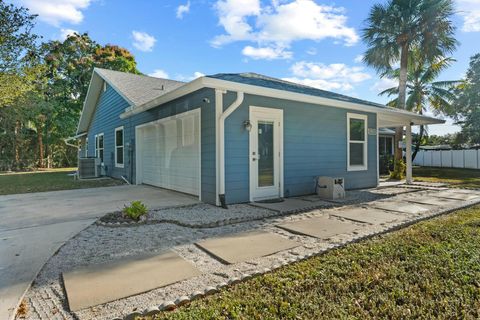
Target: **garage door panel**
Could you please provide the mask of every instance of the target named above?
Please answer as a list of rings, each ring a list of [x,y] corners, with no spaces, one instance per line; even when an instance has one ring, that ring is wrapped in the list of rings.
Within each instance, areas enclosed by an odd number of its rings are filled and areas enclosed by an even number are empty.
[[[196,112],[188,112],[177,116],[176,118],[149,125],[142,128],[141,141],[142,148],[141,157],[142,182],[148,184],[161,187],[198,195],[199,193],[200,171],[200,115],[198,111]]]

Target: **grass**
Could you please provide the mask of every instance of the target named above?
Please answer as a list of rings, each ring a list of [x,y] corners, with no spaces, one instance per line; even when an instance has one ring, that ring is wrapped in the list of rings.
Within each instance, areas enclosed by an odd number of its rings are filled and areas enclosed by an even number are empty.
[[[448,183],[451,187],[464,188],[471,188],[480,189],[480,170],[470,169],[448,168],[422,167],[413,167],[413,176],[415,181],[432,182],[437,182]]]
[[[74,176],[69,176],[68,173],[73,172],[77,169],[75,168],[64,168],[58,169],[31,172],[9,173],[0,173],[0,195],[37,192],[62,190],[88,188],[96,187],[113,186],[123,184],[123,182],[109,178],[94,180],[74,180]]]
[[[410,319],[476,319],[480,317],[480,205],[450,215],[419,223],[399,231],[347,246],[310,259],[281,268],[276,271],[223,290],[219,293],[197,301],[172,312],[159,314],[153,319]]]

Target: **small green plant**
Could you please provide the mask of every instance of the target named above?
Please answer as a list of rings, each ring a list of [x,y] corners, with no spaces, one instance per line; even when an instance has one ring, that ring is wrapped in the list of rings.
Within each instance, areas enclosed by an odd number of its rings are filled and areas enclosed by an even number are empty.
[[[397,180],[401,180],[405,178],[406,166],[405,161],[404,163],[403,159],[399,159],[401,160],[395,160],[394,170],[392,171],[390,171],[390,179]]]
[[[146,214],[148,210],[145,204],[144,204],[140,201],[132,201],[130,205],[131,206],[125,206],[123,210],[124,216],[137,221],[141,218],[140,217]]]

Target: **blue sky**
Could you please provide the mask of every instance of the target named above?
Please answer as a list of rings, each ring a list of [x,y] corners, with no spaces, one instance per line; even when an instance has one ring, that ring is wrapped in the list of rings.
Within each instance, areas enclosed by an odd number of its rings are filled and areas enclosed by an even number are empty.
[[[373,70],[362,64],[361,56],[365,49],[360,37],[364,22],[372,5],[381,1],[365,1],[281,0],[134,0],[12,0],[15,4],[23,5],[39,15],[36,30],[46,40],[63,38],[70,32],[88,32],[93,39],[102,44],[110,43],[125,47],[135,55],[140,71],[146,74],[186,81],[201,75],[225,72],[256,72],[382,103],[386,102],[388,98],[378,96],[378,92],[392,85],[390,81],[378,77]],[[453,56],[457,61],[441,75],[441,79],[452,80],[461,78],[467,70],[470,56],[480,51],[480,0],[455,0],[457,14],[453,17],[460,46]],[[430,127],[430,134],[442,134],[457,131],[458,127],[449,124]]]

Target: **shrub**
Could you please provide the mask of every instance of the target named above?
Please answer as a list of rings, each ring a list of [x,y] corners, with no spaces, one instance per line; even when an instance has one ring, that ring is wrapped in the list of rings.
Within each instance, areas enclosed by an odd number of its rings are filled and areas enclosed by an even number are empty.
[[[394,170],[392,171],[390,171],[390,179],[399,180],[401,180],[405,178],[406,166],[405,161],[404,163],[403,159],[399,159],[401,160],[395,160]]]
[[[137,221],[141,218],[140,217],[146,214],[148,210],[145,204],[144,204],[140,201],[132,201],[130,205],[131,206],[125,206],[123,210],[124,216]]]

